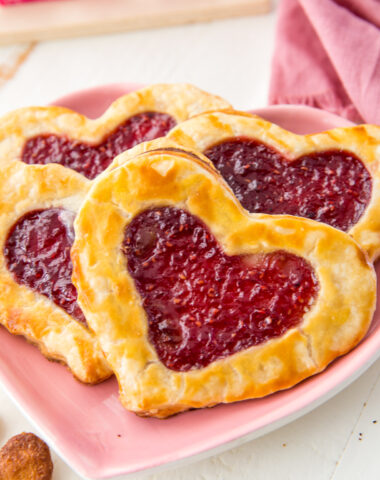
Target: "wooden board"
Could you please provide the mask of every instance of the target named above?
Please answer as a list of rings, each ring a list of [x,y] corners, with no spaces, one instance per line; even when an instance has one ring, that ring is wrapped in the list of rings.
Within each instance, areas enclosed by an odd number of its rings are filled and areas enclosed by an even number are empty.
[[[268,0],[56,0],[47,2],[29,3],[5,7],[0,7],[0,45],[30,41],[105,33],[113,33],[130,30],[208,21],[217,19],[265,13],[270,10],[272,1]]]

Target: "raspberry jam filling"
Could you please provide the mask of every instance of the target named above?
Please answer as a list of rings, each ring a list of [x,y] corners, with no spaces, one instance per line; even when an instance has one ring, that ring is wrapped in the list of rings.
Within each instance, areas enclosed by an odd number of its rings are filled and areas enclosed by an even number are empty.
[[[359,221],[370,200],[372,188],[371,176],[359,158],[349,152],[333,150],[309,154],[298,158],[290,163],[276,150],[258,141],[240,137],[222,142],[203,152],[211,160],[230,186],[241,203],[247,210],[254,213],[287,214],[310,218],[330,225],[346,232]]]
[[[127,121],[120,125],[98,145],[91,145],[52,134],[39,135],[27,140],[22,153],[22,162],[29,164],[39,164],[58,163],[80,173],[89,179],[93,179],[109,166],[115,156],[130,148],[144,141],[149,141],[167,134],[176,124],[175,120],[168,114],[156,112],[146,112],[130,117]]]
[[[8,235],[4,249],[7,266],[19,284],[25,285],[50,299],[78,321],[87,324],[84,315],[77,302],[77,292],[71,281],[72,271],[72,264],[70,256],[70,250],[74,240],[74,234],[73,223],[75,214],[67,210],[56,208],[51,209],[31,211],[19,219],[12,227]]]
[[[289,329],[298,325],[315,300],[318,290],[318,283],[312,266],[302,258],[284,251],[244,256],[229,256],[224,253],[214,237],[203,223],[196,217],[183,210],[171,207],[164,207],[145,211],[134,218],[126,229],[122,248],[127,259],[129,272],[141,297],[149,325],[149,338],[163,364],[172,370],[183,371],[204,367],[212,362],[284,334]]]

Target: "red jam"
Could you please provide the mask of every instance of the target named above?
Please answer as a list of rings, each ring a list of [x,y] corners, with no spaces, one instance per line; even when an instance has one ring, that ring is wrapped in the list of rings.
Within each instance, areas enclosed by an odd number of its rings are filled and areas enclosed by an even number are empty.
[[[175,120],[167,114],[156,112],[146,112],[131,117],[125,122],[117,127],[115,131],[107,137],[99,145],[91,145],[52,134],[39,135],[28,140],[25,145],[22,154],[22,161],[28,164],[39,164],[58,163],[80,173],[89,179],[93,179],[109,166],[115,156],[130,148],[144,141],[149,141],[167,134],[176,124]]]
[[[284,334],[289,329],[298,325],[315,300],[318,290],[318,283],[313,269],[309,263],[300,257],[283,251],[245,256],[229,256],[224,253],[214,237],[199,219],[185,211],[170,206],[144,211],[133,219],[126,230],[122,248],[127,258],[129,272],[141,297],[149,325],[149,338],[163,364],[172,370],[183,371],[204,367],[212,362]]]
[[[361,161],[353,154],[345,151],[333,150],[315,153],[300,157],[290,163],[276,150],[260,142],[246,138],[236,138],[225,141],[210,148],[204,153],[211,160],[230,186],[243,206],[252,213],[287,214],[309,218],[325,223],[346,232],[359,221],[370,200],[372,188],[371,176]]]
[[[4,254],[8,268],[12,273],[19,284],[25,285],[50,299],[78,321],[87,324],[84,315],[77,302],[77,292],[71,281],[72,271],[72,264],[70,256],[70,250],[74,240],[73,222],[75,214],[67,210],[56,208],[29,212],[18,220],[10,230],[4,249]]]

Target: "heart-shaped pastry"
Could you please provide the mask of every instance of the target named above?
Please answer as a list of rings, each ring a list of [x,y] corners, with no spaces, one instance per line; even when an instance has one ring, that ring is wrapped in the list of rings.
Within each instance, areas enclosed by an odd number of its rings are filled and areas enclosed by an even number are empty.
[[[209,158],[228,183],[243,206],[251,213],[288,214],[310,218],[330,225],[351,234],[368,253],[372,260],[380,253],[380,217],[378,213],[380,205],[380,127],[369,125],[335,129],[324,133],[302,136],[294,134],[256,116],[239,113],[215,112],[198,116],[178,126],[168,134],[169,138],[185,146],[199,151]]]
[[[352,349],[367,331],[375,306],[375,274],[365,255],[352,238],[345,233],[318,222],[295,217],[247,214],[219,174],[206,162],[184,152],[162,149],[141,154],[132,159],[127,151],[117,160],[120,166],[106,172],[96,180],[75,220],[75,240],[72,251],[74,269],[73,281],[78,290],[78,301],[98,339],[109,363],[119,380],[121,400],[125,407],[141,415],[164,417],[181,411],[262,396],[291,386],[305,378],[322,370],[334,359]]]
[[[74,238],[73,221],[76,213],[86,194],[89,184],[86,179],[67,169],[62,169],[59,165],[39,166],[28,166],[14,162],[3,168],[0,174],[0,237],[2,247],[0,253],[0,321],[11,333],[25,336],[28,340],[37,345],[46,357],[66,363],[76,378],[87,383],[97,383],[109,377],[112,373],[93,333],[89,330],[83,313],[76,300],[77,296],[76,290],[71,281],[72,269],[70,251]]]
[[[79,114],[60,107],[31,107],[14,111],[2,118],[0,130],[0,156],[2,164],[16,161],[28,164],[45,164],[56,163],[73,170],[91,180],[106,169],[116,155],[142,142],[166,135],[174,126],[194,115],[211,110],[229,108],[229,104],[221,98],[214,96],[188,84],[157,84],[121,97],[112,104],[102,116],[95,120],[91,120]]]

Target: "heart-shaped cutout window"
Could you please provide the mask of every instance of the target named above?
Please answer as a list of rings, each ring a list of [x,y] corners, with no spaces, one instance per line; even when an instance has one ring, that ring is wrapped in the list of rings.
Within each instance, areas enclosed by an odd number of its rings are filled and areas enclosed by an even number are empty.
[[[372,186],[371,176],[359,158],[347,151],[331,150],[308,154],[291,161],[287,160],[280,152],[259,141],[243,137],[236,137],[219,143],[207,149],[204,153],[214,164],[228,183],[243,206],[251,213],[287,214],[309,218],[328,224],[346,232],[355,225],[363,214],[371,198]]]
[[[68,210],[56,208],[37,210],[29,212],[18,220],[11,228],[4,247],[4,254],[8,268],[18,283],[26,286],[47,297],[78,321],[87,324],[84,315],[77,302],[77,292],[71,280],[73,267],[70,255],[70,250],[74,240],[74,234],[73,223],[75,214]]]
[[[119,126],[98,145],[91,145],[82,142],[71,140],[65,137],[51,134],[39,135],[29,139],[25,144],[22,154],[22,161],[27,164],[42,164],[57,163],[76,171],[91,180],[105,170],[116,156],[126,150],[142,142],[151,140],[166,135],[176,124],[174,118],[167,114],[156,112],[146,112],[132,116]]]
[[[144,211],[135,217],[126,229],[122,248],[127,260],[128,270],[135,283],[147,315],[149,330],[149,338],[163,364],[172,370],[183,371],[204,367],[212,362],[284,334],[289,329],[297,326],[314,303],[319,288],[314,269],[305,259],[285,251],[242,256],[227,256],[206,225],[195,216],[183,210],[172,207],[164,207]]]

